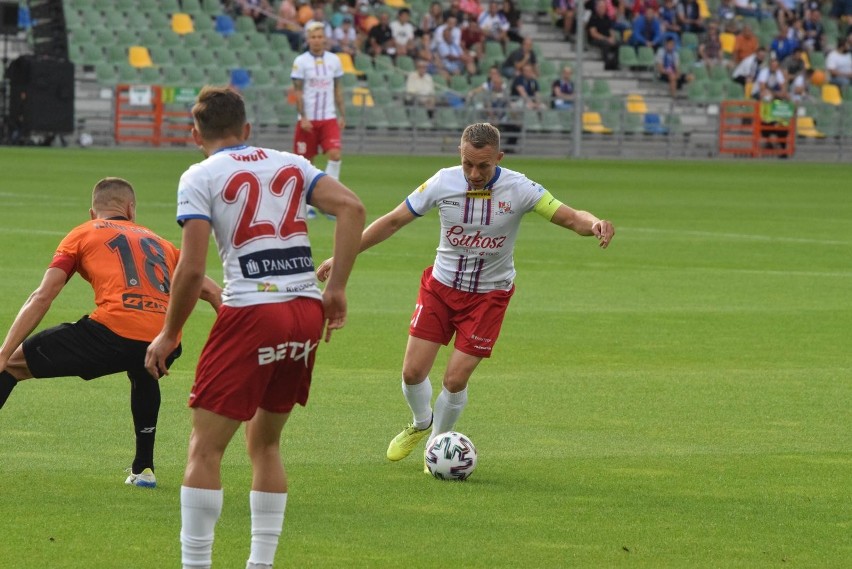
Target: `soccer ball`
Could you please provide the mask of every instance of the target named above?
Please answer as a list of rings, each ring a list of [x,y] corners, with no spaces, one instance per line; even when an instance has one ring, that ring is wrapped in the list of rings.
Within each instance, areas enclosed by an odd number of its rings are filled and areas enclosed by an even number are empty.
[[[430,473],[436,478],[443,480],[465,480],[473,473],[477,463],[477,452],[471,440],[466,436],[458,432],[450,431],[438,435],[430,442],[425,452],[425,462]]]

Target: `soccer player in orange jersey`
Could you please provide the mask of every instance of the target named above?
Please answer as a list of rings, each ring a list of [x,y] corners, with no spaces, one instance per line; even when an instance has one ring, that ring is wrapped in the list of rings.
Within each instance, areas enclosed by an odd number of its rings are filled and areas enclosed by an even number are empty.
[[[135,193],[130,183],[120,178],[105,178],[94,186],[89,221],[75,228],[61,241],[39,287],[32,293],[15,318],[0,349],[0,409],[18,382],[29,378],[79,376],[86,380],[124,371],[131,381],[131,408],[136,436],[136,452],[126,484],[155,488],[153,453],[160,398],[159,383],[143,368],[147,346],[162,327],[169,298],[171,278],[180,253],[171,243],[135,222]],[[76,271],[89,282],[94,290],[97,309],[75,323],[64,323],[29,336],[46,314],[52,303]],[[221,287],[206,278],[201,296],[217,309],[221,302]],[[179,345],[169,356],[169,365],[181,354]]]

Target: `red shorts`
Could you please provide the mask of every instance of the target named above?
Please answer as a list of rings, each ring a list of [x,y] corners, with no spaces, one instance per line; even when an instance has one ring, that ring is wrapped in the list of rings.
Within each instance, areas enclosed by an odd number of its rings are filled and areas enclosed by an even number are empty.
[[[310,131],[304,130],[299,122],[296,127],[294,141],[294,153],[311,160],[318,154],[318,147],[322,148],[324,153],[332,149],[341,149],[342,147],[340,128],[337,119],[327,119],[311,121],[312,128]]]
[[[499,335],[505,313],[514,290],[514,286],[508,291],[497,290],[484,293],[473,293],[457,290],[440,283],[432,277],[432,266],[424,270],[415,310],[412,316],[409,334],[414,337],[447,345],[455,333],[454,347],[465,354],[486,358],[490,357],[494,345]]]
[[[258,407],[273,413],[289,413],[296,403],[304,406],[308,398],[314,361],[324,322],[322,302],[311,298],[298,298],[287,302],[264,304],[237,308],[225,306],[221,307],[199,360],[194,384],[189,399],[189,406],[201,408],[235,420],[248,421],[253,417]]]

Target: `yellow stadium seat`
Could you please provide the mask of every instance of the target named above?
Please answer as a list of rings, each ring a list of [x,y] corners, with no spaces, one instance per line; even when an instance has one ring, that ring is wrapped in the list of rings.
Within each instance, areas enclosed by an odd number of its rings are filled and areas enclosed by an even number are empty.
[[[352,57],[347,53],[342,52],[337,54],[340,60],[342,67],[344,73],[352,74],[360,76],[364,74],[364,73],[356,68],[353,61]]]
[[[374,107],[374,101],[369,89],[364,87],[355,87],[353,90],[352,99],[353,106]]]
[[[385,0],[384,4],[387,6],[392,7],[397,9],[410,7],[402,0]]]
[[[734,50],[736,38],[736,34],[724,32],[719,34],[720,41],[722,50],[725,54],[732,54]]]
[[[129,48],[128,59],[130,64],[136,68],[141,68],[152,67],[153,64],[150,53],[147,47],[141,46],[132,46]]]
[[[178,34],[181,35],[189,34],[194,32],[194,25],[191,16],[185,13],[173,13],[171,22],[173,31]]]
[[[826,138],[825,134],[816,129],[813,117],[805,116],[801,116],[796,118],[796,129],[799,136],[810,138]]]
[[[635,113],[644,114],[648,113],[647,105],[642,95],[636,94],[629,94],[627,97],[627,111],[630,113]]]
[[[708,6],[706,0],[696,0],[699,7],[700,19],[705,20],[711,17],[711,13]]]
[[[822,101],[830,104],[838,106],[842,104],[842,98],[840,90],[837,85],[826,83],[821,86]]]
[[[596,112],[583,112],[583,131],[588,133],[611,134],[613,130],[603,125],[600,113]]]

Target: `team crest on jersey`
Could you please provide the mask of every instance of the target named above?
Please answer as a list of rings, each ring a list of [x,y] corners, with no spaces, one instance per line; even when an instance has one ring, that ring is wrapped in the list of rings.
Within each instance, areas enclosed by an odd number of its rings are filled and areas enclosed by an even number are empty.
[[[466,198],[483,199],[491,199],[492,195],[491,189],[484,189],[480,190],[468,190],[465,195]]]
[[[496,214],[498,215],[513,214],[514,212],[511,207],[511,201],[499,201],[498,199]]]
[[[425,191],[428,182],[424,182],[424,183],[420,185],[416,191],[419,193]]]
[[[257,292],[278,292],[279,290],[277,286],[274,283],[265,282],[257,284]]]

